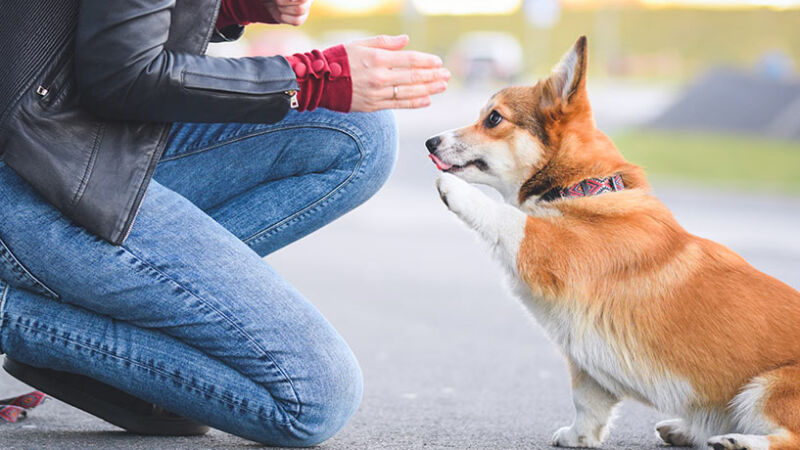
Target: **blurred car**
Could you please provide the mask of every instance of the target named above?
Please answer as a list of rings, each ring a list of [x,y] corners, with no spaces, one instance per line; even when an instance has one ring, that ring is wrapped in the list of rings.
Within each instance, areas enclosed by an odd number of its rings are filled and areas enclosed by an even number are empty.
[[[448,67],[455,76],[461,78],[467,83],[491,81],[513,82],[521,73],[523,66],[523,53],[521,45],[516,38],[508,33],[481,31],[466,33],[461,36],[447,56]]]
[[[789,80],[793,78],[795,74],[795,64],[791,56],[787,52],[777,49],[763,53],[756,64],[757,71],[765,77],[774,80]]]

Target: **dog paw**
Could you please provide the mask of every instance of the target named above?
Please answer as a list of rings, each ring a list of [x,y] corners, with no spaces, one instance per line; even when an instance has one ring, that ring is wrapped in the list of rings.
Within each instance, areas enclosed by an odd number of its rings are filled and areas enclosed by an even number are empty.
[[[443,173],[436,179],[436,186],[441,199],[446,206],[452,211],[463,218],[471,212],[476,210],[480,192],[465,181],[451,174]]]
[[[728,434],[711,437],[707,442],[708,449],[715,450],[768,450],[770,445],[769,441],[765,436],[734,434]]]
[[[672,419],[660,422],[656,424],[656,435],[667,444],[673,446],[681,446],[690,447],[694,445],[692,437],[685,423],[682,419]]]
[[[436,180],[436,187],[439,193],[440,198],[445,205],[450,209],[450,197],[453,195],[457,195],[458,190],[468,186],[467,183],[454,175],[446,173],[442,173]]]
[[[601,445],[601,441],[595,437],[585,434],[580,433],[573,427],[563,427],[554,434],[552,441],[552,445],[558,447],[583,448],[599,448]]]

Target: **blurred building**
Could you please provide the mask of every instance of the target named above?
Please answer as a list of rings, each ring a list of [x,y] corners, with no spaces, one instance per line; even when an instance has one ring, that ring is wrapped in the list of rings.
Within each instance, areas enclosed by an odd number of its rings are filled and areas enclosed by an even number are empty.
[[[749,67],[775,50],[781,59],[768,57],[771,67],[779,72],[800,62],[800,0],[420,0],[315,0],[309,21],[302,27],[274,26],[250,26],[246,35],[248,48],[231,49],[231,54],[265,54],[304,50],[377,34],[410,34],[410,48],[442,55],[463,80],[472,80],[484,76],[505,83],[512,79],[527,80],[545,74],[579,35],[588,35],[593,79],[606,77],[683,83],[719,65]]]
[[[673,105],[651,123],[650,127],[659,129],[759,135],[772,138],[800,140],[800,81],[792,78],[777,78],[758,71],[749,71],[724,67],[711,70],[689,85],[677,99]]]

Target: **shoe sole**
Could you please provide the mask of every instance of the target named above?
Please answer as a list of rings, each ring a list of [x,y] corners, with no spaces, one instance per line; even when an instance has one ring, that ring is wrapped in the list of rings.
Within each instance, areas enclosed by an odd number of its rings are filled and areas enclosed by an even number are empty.
[[[46,393],[52,397],[71,405],[133,434],[160,436],[194,436],[206,434],[209,430],[209,426],[181,417],[170,418],[166,417],[154,417],[140,414],[111,403],[82,390],[58,380],[59,372],[48,369],[36,368],[13,360],[6,357],[3,367],[10,375],[31,386]]]

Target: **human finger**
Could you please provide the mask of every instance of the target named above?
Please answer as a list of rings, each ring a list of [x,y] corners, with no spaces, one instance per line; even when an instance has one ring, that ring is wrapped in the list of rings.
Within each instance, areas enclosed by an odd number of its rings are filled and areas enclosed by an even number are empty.
[[[299,26],[303,24],[308,19],[309,13],[302,15],[295,15],[281,14],[279,19],[280,23],[286,24],[294,26]]]
[[[392,68],[434,68],[442,66],[442,60],[439,56],[422,52],[414,51],[389,51],[381,55],[385,58],[385,62]]]
[[[380,90],[379,98],[383,99],[400,100],[405,100],[428,96],[444,92],[447,88],[447,83],[442,81],[432,82],[432,83],[413,85],[391,86]],[[396,99],[395,96],[395,90],[396,92]]]
[[[310,0],[262,0],[267,1],[273,2],[277,5],[281,7],[288,6],[305,5],[309,5],[313,2]]]
[[[282,15],[285,14],[287,15],[300,16],[308,14],[310,9],[310,4],[298,4],[296,5],[278,6],[278,9]]]
[[[451,75],[448,69],[440,68],[438,69],[391,69],[386,77],[388,84],[395,85],[411,85],[429,83],[439,81],[448,81]]]
[[[384,100],[376,103],[374,107],[378,110],[391,109],[414,109],[426,107],[431,104],[431,100],[429,96],[419,97],[411,99],[393,100]]]
[[[409,37],[406,35],[391,36],[387,35],[381,35],[358,41],[356,43],[364,46],[389,50],[399,50],[405,47],[409,41]]]

